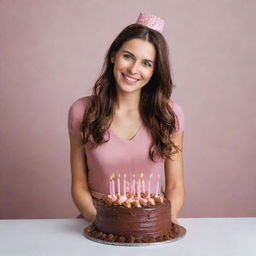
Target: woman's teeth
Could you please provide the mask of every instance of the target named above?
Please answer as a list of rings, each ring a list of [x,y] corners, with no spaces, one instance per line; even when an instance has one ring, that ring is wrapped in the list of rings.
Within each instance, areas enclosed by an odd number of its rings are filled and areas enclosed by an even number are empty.
[[[123,74],[122,74],[124,78],[128,83],[133,84],[137,82],[137,79],[133,79]]]

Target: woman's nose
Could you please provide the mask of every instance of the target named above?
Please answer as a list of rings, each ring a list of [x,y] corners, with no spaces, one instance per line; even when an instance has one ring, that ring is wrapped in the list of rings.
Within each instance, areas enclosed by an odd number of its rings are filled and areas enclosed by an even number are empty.
[[[138,73],[139,65],[138,67],[139,63],[138,62],[134,62],[130,64],[132,65],[129,66],[129,71],[131,74],[135,74]]]

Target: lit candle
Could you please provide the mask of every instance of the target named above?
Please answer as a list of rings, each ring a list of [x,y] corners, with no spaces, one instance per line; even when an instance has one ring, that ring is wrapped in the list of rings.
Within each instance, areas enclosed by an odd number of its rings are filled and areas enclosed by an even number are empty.
[[[147,198],[150,198],[151,188],[151,179],[153,174],[151,173],[149,178],[148,187],[148,193]]]
[[[141,177],[142,189],[142,193],[145,193],[145,183],[143,177],[143,173],[141,173]]]
[[[120,193],[120,174],[118,174],[117,184],[118,186],[118,195],[122,195]]]
[[[113,172],[112,179],[112,189],[113,195],[114,197],[116,193],[115,192],[115,183],[114,178],[114,174]]]
[[[126,174],[125,172],[124,177],[123,184],[124,196],[126,196]]]
[[[159,186],[160,176],[158,173],[158,176],[156,177],[158,177],[156,191],[156,196],[160,195],[159,194]]]
[[[132,191],[131,191],[134,195],[135,193],[135,174],[133,174],[132,188]]]
[[[112,184],[112,174],[110,177],[110,195],[113,199],[113,195]]]
[[[138,198],[140,198],[141,190],[141,185],[140,178],[137,183],[137,194]]]

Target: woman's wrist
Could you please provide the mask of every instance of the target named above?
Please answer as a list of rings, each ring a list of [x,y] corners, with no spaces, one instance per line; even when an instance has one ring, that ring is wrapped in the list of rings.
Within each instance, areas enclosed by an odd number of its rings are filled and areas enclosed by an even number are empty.
[[[176,217],[177,216],[171,215],[171,221],[174,223],[179,225],[179,223]]]
[[[83,217],[88,221],[90,222],[94,222],[96,218],[96,214],[92,213],[88,214],[89,213],[85,214],[87,213],[83,213]]]

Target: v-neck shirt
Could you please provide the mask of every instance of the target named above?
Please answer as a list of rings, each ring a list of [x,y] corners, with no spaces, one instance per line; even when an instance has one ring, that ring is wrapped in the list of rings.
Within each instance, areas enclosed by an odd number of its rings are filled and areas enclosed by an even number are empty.
[[[109,141],[93,149],[91,149],[88,143],[84,145],[85,152],[88,171],[88,184],[92,195],[99,198],[104,194],[109,194],[109,187],[110,176],[114,173],[116,178],[120,174],[122,183],[124,174],[126,174],[126,179],[131,185],[133,175],[134,173],[137,181],[142,172],[145,183],[147,185],[151,174],[152,174],[151,181],[151,191],[155,193],[159,174],[161,178],[164,174],[164,163],[163,159],[155,157],[155,162],[152,161],[149,156],[149,151],[152,141],[150,133],[144,125],[142,125],[132,139],[128,140],[120,138],[110,127],[103,137]],[[68,129],[70,133],[77,136],[81,136],[80,125],[83,120],[84,112],[91,96],[87,96],[77,99],[70,107],[68,113]],[[179,128],[174,135],[181,133],[184,129],[184,113],[182,108],[174,101],[170,100],[170,104],[178,119],[179,123]]]

